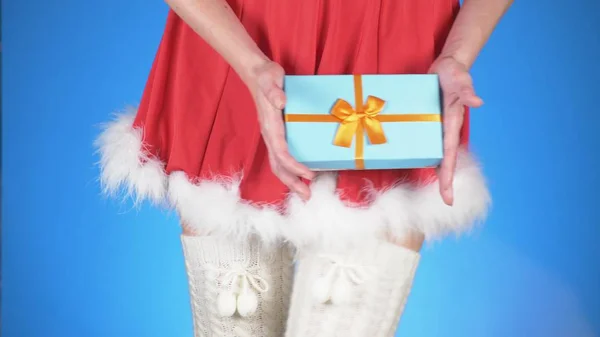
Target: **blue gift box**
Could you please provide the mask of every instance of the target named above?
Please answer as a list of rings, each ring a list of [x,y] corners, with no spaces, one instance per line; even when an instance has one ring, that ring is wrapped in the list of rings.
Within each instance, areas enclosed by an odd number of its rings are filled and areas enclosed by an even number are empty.
[[[284,111],[286,135],[290,153],[296,160],[313,170],[391,169],[431,167],[439,165],[443,156],[440,89],[437,75],[318,75],[314,76],[286,76],[284,85],[287,101]]]

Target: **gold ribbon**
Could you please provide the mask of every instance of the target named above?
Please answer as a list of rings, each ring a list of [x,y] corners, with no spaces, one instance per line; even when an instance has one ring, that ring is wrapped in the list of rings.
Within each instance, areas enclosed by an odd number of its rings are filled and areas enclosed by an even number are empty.
[[[336,122],[340,124],[334,139],[333,145],[350,148],[354,137],[356,138],[355,155],[354,157],[356,169],[364,169],[364,135],[365,131],[371,144],[385,144],[387,141],[381,122],[441,122],[441,116],[438,114],[393,114],[379,115],[385,105],[385,101],[375,96],[368,96],[365,104],[363,104],[362,75],[354,75],[355,108],[352,107],[350,103],[342,99],[338,99],[330,111],[330,115],[308,114],[285,114],[285,122]]]

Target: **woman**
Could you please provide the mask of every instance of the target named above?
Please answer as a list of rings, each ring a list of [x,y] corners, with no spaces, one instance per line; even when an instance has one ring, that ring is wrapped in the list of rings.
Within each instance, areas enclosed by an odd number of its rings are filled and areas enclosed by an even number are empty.
[[[468,114],[465,107],[479,107],[483,102],[474,92],[468,69],[512,0],[466,0],[461,8],[458,0],[166,0],[171,7],[164,34],[138,110],[120,115],[99,137],[103,183],[108,193],[124,189],[137,199],[166,203],[179,213],[184,231],[182,241],[188,274],[196,336],[282,336],[374,336],[392,336],[401,315],[412,284],[423,241],[467,230],[485,215],[490,199],[482,174],[468,151]],[[287,102],[282,88],[284,74],[395,74],[438,73],[444,101],[444,159],[439,169],[360,171],[316,174],[295,161],[287,151],[281,112]],[[291,248],[296,250],[297,269],[293,276]]]

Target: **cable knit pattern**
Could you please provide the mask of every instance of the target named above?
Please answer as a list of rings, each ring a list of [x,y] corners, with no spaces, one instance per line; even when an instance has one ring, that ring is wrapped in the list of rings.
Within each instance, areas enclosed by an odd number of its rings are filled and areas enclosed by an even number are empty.
[[[283,246],[268,249],[260,245],[256,239],[241,244],[212,237],[202,237],[182,236],[182,242],[189,282],[190,296],[193,315],[195,337],[279,337],[283,335],[288,310],[293,268],[290,248]],[[224,293],[223,302],[218,300]],[[251,292],[252,296],[247,295]]]
[[[299,255],[286,334],[285,337],[393,337],[408,296],[420,257],[418,253],[384,242],[376,242],[349,252],[325,253],[318,251],[303,252]]]

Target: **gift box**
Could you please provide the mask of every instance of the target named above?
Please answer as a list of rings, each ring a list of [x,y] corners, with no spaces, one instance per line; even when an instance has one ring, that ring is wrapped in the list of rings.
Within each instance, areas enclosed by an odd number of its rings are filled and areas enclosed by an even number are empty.
[[[287,140],[290,153],[296,160],[313,170],[343,170],[388,169],[434,167],[440,164],[443,154],[440,89],[437,75],[319,75],[315,76],[286,76],[284,82],[287,101],[284,113]]]

